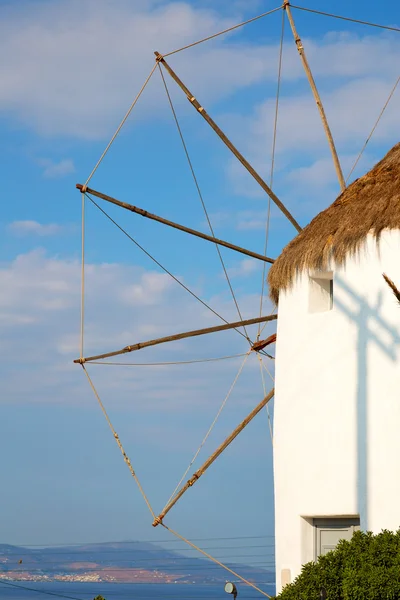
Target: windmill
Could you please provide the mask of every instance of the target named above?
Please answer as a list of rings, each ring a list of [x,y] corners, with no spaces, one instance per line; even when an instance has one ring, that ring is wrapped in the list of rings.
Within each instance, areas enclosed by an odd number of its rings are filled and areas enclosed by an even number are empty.
[[[185,483],[180,482],[162,511],[155,514],[87,370],[87,364],[138,351],[146,347],[233,329],[247,340],[250,352],[266,354],[265,347],[276,341],[276,422],[274,446],[276,518],[277,591],[296,576],[304,562],[314,558],[317,546],[329,547],[319,536],[324,530],[322,521],[332,517],[343,519],[325,530],[352,531],[362,517],[364,526],[381,527],[373,521],[366,520],[371,468],[365,461],[369,444],[367,414],[370,409],[358,388],[362,368],[369,370],[370,356],[362,353],[364,363],[353,378],[353,387],[338,376],[338,363],[327,360],[328,350],[336,357],[344,346],[345,327],[353,318],[355,334],[350,337],[345,359],[350,365],[349,354],[356,358],[360,353],[357,344],[364,344],[363,333],[367,327],[375,352],[383,353],[377,374],[387,373],[385,392],[392,386],[397,357],[398,333],[387,298],[373,296],[382,292],[382,271],[394,272],[400,222],[390,202],[396,206],[396,164],[400,172],[399,145],[369,174],[347,188],[342,169],[320,96],[295,25],[291,8],[297,8],[285,0],[282,6],[212,36],[220,35],[277,11],[282,10],[282,24],[286,15],[321,118],[342,193],[334,204],[303,229],[274,191],[271,183],[266,182],[208,113],[193,91],[189,89],[168,62],[168,56],[209,40],[204,39],[167,54],[155,53],[155,64],[144,84],[86,182],[77,186],[82,195],[82,296],[80,356],[74,362],[80,364],[103,411],[116,441],[153,517],[153,526],[163,527],[264,595],[268,594],[167,526],[165,520],[169,512],[243,430],[271,400],[275,392],[273,388],[204,463]],[[219,248],[224,247],[270,265],[269,278],[271,296],[279,306],[279,314],[261,315],[245,320],[237,309],[241,320],[230,322],[211,309],[224,324],[179,333],[129,345],[90,356],[84,356],[84,218],[87,199],[104,212],[94,198],[214,244],[229,282]],[[210,228],[210,235],[165,218],[89,187],[90,182],[156,69],[160,73],[196,185],[197,181],[168,90],[164,73],[170,76],[185,95],[190,103],[263,190],[293,226],[298,234],[276,261],[265,255],[215,237],[199,188],[199,193]],[[335,406],[328,429],[340,433],[343,449],[340,461],[334,442],[331,454],[320,452],[314,438],[303,444],[304,429],[299,426],[308,405],[308,425],[317,428],[328,415],[320,396],[329,391],[330,406]],[[347,486],[349,502],[328,509],[324,499],[329,497],[326,473],[337,474],[347,459],[349,463],[334,484]],[[261,341],[261,328],[256,339],[250,339],[245,329],[247,325],[267,323],[278,319],[278,334]],[[377,303],[372,308],[360,285],[379,271],[379,277],[368,289]],[[306,482],[309,487],[306,495],[316,502],[307,505],[296,502]],[[362,258],[365,244],[374,262],[374,269],[364,268]],[[346,308],[349,302],[346,295],[360,300],[354,311],[339,310],[340,301]],[[156,261],[181,286],[204,305],[210,307]],[[343,411],[348,411],[345,430],[339,430]],[[300,388],[308,400],[296,403]],[[370,376],[363,390],[377,384]],[[330,438],[321,429],[325,449]],[[341,403],[335,402],[334,390],[341,393]],[[303,350],[311,344],[315,357]],[[329,335],[342,344],[333,347]],[[308,466],[313,477],[303,478]],[[368,510],[368,519],[373,519],[374,509]],[[363,193],[371,202],[362,204]],[[322,339],[324,352],[315,342]],[[372,387],[371,396],[376,400],[376,388]],[[375,458],[373,474],[379,474]],[[344,388],[351,397],[346,404]],[[397,80],[384,109],[395,91]],[[386,416],[392,415],[390,403]]]
[[[400,422],[400,408],[397,401],[397,388],[399,384],[400,330],[397,304],[382,277],[382,270],[397,273],[400,248],[400,144],[397,144],[371,171],[350,185],[329,208],[323,211],[286,247],[269,272],[270,292],[279,302],[275,381],[277,399],[274,416],[274,451],[276,552],[277,587],[281,588],[299,574],[302,565],[331,550],[341,538],[349,538],[356,528],[377,533],[383,529],[398,530],[400,515],[396,501],[392,504],[387,500],[400,494],[400,484],[396,475],[400,441],[396,432]]]

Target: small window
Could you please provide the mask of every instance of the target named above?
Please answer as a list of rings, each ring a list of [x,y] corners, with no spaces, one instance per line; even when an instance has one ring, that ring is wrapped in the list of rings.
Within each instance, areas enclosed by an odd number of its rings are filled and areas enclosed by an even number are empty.
[[[314,550],[315,548],[315,560],[321,555],[325,555],[330,551],[335,549],[339,541],[343,539],[350,540],[354,532],[360,529],[360,521],[359,517],[355,517],[351,518],[330,518],[322,519],[320,518],[314,519],[315,539]]]
[[[309,312],[312,313],[323,312],[332,310],[333,306],[333,272],[327,272],[325,273],[319,273],[314,276],[310,276],[309,285]]]

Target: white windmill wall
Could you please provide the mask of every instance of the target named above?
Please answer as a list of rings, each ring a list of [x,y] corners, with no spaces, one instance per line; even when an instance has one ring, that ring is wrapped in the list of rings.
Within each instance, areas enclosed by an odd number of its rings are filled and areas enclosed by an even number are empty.
[[[384,528],[395,530],[400,527],[400,307],[382,276],[382,271],[400,285],[400,232],[384,231],[378,248],[373,237],[369,236],[359,257],[348,259],[346,266],[336,269],[333,264],[333,305],[331,310],[314,312],[319,301],[311,289],[309,274],[301,276],[291,290],[280,294],[276,355],[276,387],[274,421],[275,533],[277,592],[300,573],[302,564],[315,558],[313,518],[321,517],[360,516],[361,528],[377,532]],[[321,291],[323,303],[328,297]]]

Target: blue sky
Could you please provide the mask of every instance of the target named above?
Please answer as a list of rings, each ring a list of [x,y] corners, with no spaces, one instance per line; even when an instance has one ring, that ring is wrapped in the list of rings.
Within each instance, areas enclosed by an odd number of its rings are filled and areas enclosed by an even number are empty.
[[[1,494],[3,543],[36,544],[160,538],[164,533],[151,527],[151,518],[121,457],[80,368],[71,362],[79,354],[80,254],[80,198],[74,183],[84,182],[153,64],[153,50],[166,52],[277,6],[268,0],[243,2],[79,1],[0,3],[1,88],[0,108],[2,183],[0,298],[1,409],[0,434],[3,462]],[[231,385],[243,358],[226,361],[169,367],[90,366],[89,371],[156,512],[162,508],[201,441]],[[87,210],[85,352],[98,353],[154,337],[218,323],[217,318],[191,298],[90,205]],[[265,177],[269,177],[281,14],[277,13],[233,33],[170,57],[170,63],[233,141]],[[345,174],[349,171],[399,74],[400,35],[294,10],[294,16],[326,108]],[[207,226],[157,71],[92,181],[91,187],[206,232]],[[261,414],[175,508],[166,522],[189,538],[273,534],[272,448],[266,412]],[[335,199],[339,188],[320,122],[286,22],[274,189],[302,225]],[[268,200],[167,77],[168,84],[216,235],[262,253]],[[237,317],[214,246],[111,207],[104,207],[132,236],[226,319]],[[246,353],[246,341],[232,331],[137,352],[128,358],[134,362],[176,361]],[[240,378],[196,465],[211,452],[264,395],[257,357],[249,356]],[[244,317],[258,316],[262,266],[225,249],[223,255]],[[399,140],[399,94],[397,90],[354,175],[362,174]],[[324,10],[399,27],[400,8],[393,4],[389,13],[372,2],[325,1]],[[296,232],[272,206],[268,254],[275,257]],[[321,9],[320,1],[308,0],[307,7]],[[273,384],[264,370],[266,388]]]

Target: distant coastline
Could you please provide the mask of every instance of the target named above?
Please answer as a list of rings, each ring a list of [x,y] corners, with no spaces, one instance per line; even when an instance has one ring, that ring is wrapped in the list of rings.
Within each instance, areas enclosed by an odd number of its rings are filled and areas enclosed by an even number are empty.
[[[50,582],[91,583],[186,584],[218,584],[226,581],[227,572],[210,561],[181,554],[147,542],[118,543],[93,544],[78,546],[33,549],[5,544],[0,544],[0,582]],[[244,564],[232,563],[227,565],[255,584],[271,584],[274,580],[274,572]]]

